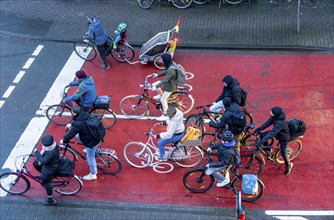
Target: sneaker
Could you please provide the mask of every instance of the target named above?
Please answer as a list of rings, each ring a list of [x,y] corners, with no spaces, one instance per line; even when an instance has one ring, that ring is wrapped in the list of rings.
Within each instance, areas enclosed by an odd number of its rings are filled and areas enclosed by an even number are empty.
[[[44,204],[46,206],[53,206],[57,204],[56,200],[52,197],[48,197],[48,198]]]
[[[85,176],[84,175],[83,180],[93,180],[97,179],[97,175],[95,174],[89,174]]]
[[[290,166],[287,167],[284,173],[285,175],[289,175],[291,172],[293,165],[293,163],[290,163]]]
[[[215,186],[219,187],[223,187],[229,183],[230,181],[227,179],[224,180],[224,181],[217,183],[217,185]]]
[[[158,94],[154,96],[153,99],[160,100],[162,96],[159,94]]]
[[[167,158],[159,158],[158,162],[162,162],[167,161]]]
[[[168,119],[168,117],[167,116],[163,114],[163,115],[157,118],[156,120],[160,121],[164,121]]]
[[[105,64],[101,64],[100,67],[106,69],[110,68],[110,66]]]

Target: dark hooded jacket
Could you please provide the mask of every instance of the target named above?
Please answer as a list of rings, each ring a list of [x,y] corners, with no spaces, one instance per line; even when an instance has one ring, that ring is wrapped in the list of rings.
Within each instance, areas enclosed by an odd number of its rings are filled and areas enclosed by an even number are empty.
[[[215,102],[219,102],[219,101],[223,100],[223,98],[227,97],[231,98],[231,102],[234,103],[235,103],[240,106],[240,105],[242,98],[242,92],[239,83],[237,79],[233,78],[233,79],[232,83],[231,83],[226,86],[225,85],[221,94],[216,100]]]
[[[60,163],[59,150],[59,146],[57,145],[51,150],[45,150],[42,155],[37,150],[35,153],[36,159],[41,163],[42,167],[41,171],[42,179],[45,179],[55,174],[56,173]]]
[[[213,162],[209,163],[209,166],[212,167],[222,167],[227,166],[234,163],[235,150],[233,149],[235,146],[235,141],[233,140],[228,143],[223,144],[223,143],[214,144],[209,147],[213,150],[216,149],[218,150],[218,162]]]
[[[271,130],[262,138],[261,139],[262,144],[266,143],[270,138],[274,137],[279,141],[289,141],[290,137],[288,125],[286,121],[286,116],[284,112],[283,112],[279,115],[274,117],[270,117],[263,125],[258,128],[259,130],[263,130],[272,125],[273,125],[273,129]]]

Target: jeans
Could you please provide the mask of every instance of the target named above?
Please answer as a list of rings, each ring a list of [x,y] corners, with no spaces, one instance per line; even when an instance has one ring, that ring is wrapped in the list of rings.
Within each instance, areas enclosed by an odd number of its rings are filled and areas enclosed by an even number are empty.
[[[221,111],[221,110],[225,110],[224,103],[223,105],[223,100],[220,101],[215,103],[210,107],[210,111],[213,112],[217,113]]]
[[[87,160],[90,170],[90,174],[97,174],[97,166],[96,162],[95,155],[96,150],[100,144],[100,143],[98,144],[92,148],[91,148],[84,146],[84,147],[86,151],[87,156]],[[76,138],[81,142],[80,138],[79,137],[79,133],[78,135],[77,133]]]
[[[161,159],[165,158],[165,149],[164,145],[169,143],[173,143],[178,141],[184,136],[184,132],[181,134],[171,136],[173,137],[169,139],[160,139],[158,142],[158,146],[160,154],[159,157]]]
[[[212,175],[217,181],[219,183],[223,182],[226,179],[224,178],[229,179],[229,172],[226,168],[226,166],[222,167],[211,167],[207,168],[207,169],[205,173],[207,175]],[[225,172],[220,172],[223,171]]]

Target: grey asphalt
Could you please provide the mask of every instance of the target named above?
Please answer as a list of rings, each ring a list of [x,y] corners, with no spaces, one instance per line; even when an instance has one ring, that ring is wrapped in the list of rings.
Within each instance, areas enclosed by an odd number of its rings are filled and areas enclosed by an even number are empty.
[[[19,0],[15,1],[0,1],[1,14],[0,27],[0,36],[44,41],[61,41],[70,42],[80,39],[87,30],[86,14],[95,14],[103,23],[107,32],[112,35],[114,30],[121,21],[128,24],[128,40],[130,44],[138,47],[159,32],[164,31],[173,27],[178,17],[182,16],[179,48],[216,49],[264,49],[287,50],[325,50],[333,51],[334,45],[334,7],[333,0],[304,0],[300,1],[299,34],[298,29],[297,15],[298,5],[296,0],[289,2],[282,0],[251,0],[250,4],[246,2],[239,5],[223,5],[219,8],[219,0],[211,0],[207,5],[197,5],[193,4],[190,8],[182,10],[174,8],[166,1],[156,1],[152,8],[148,10],[141,9],[135,0],[87,0],[29,1]],[[0,219],[146,219],[235,219],[235,210],[222,208],[184,206],[174,205],[148,204],[89,201],[77,201],[65,199],[59,199],[57,207],[42,207],[42,199],[33,199],[22,196],[11,196],[0,199]],[[247,219],[274,219],[264,215],[264,210],[247,210]]]

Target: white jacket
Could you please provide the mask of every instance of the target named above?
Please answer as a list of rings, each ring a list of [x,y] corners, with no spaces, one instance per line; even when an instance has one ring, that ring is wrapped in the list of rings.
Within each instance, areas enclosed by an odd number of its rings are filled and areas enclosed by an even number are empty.
[[[185,129],[185,127],[183,121],[183,114],[180,110],[176,109],[176,113],[173,118],[168,118],[166,121],[167,127],[167,131],[159,134],[161,139],[170,139],[176,133],[182,133]]]

